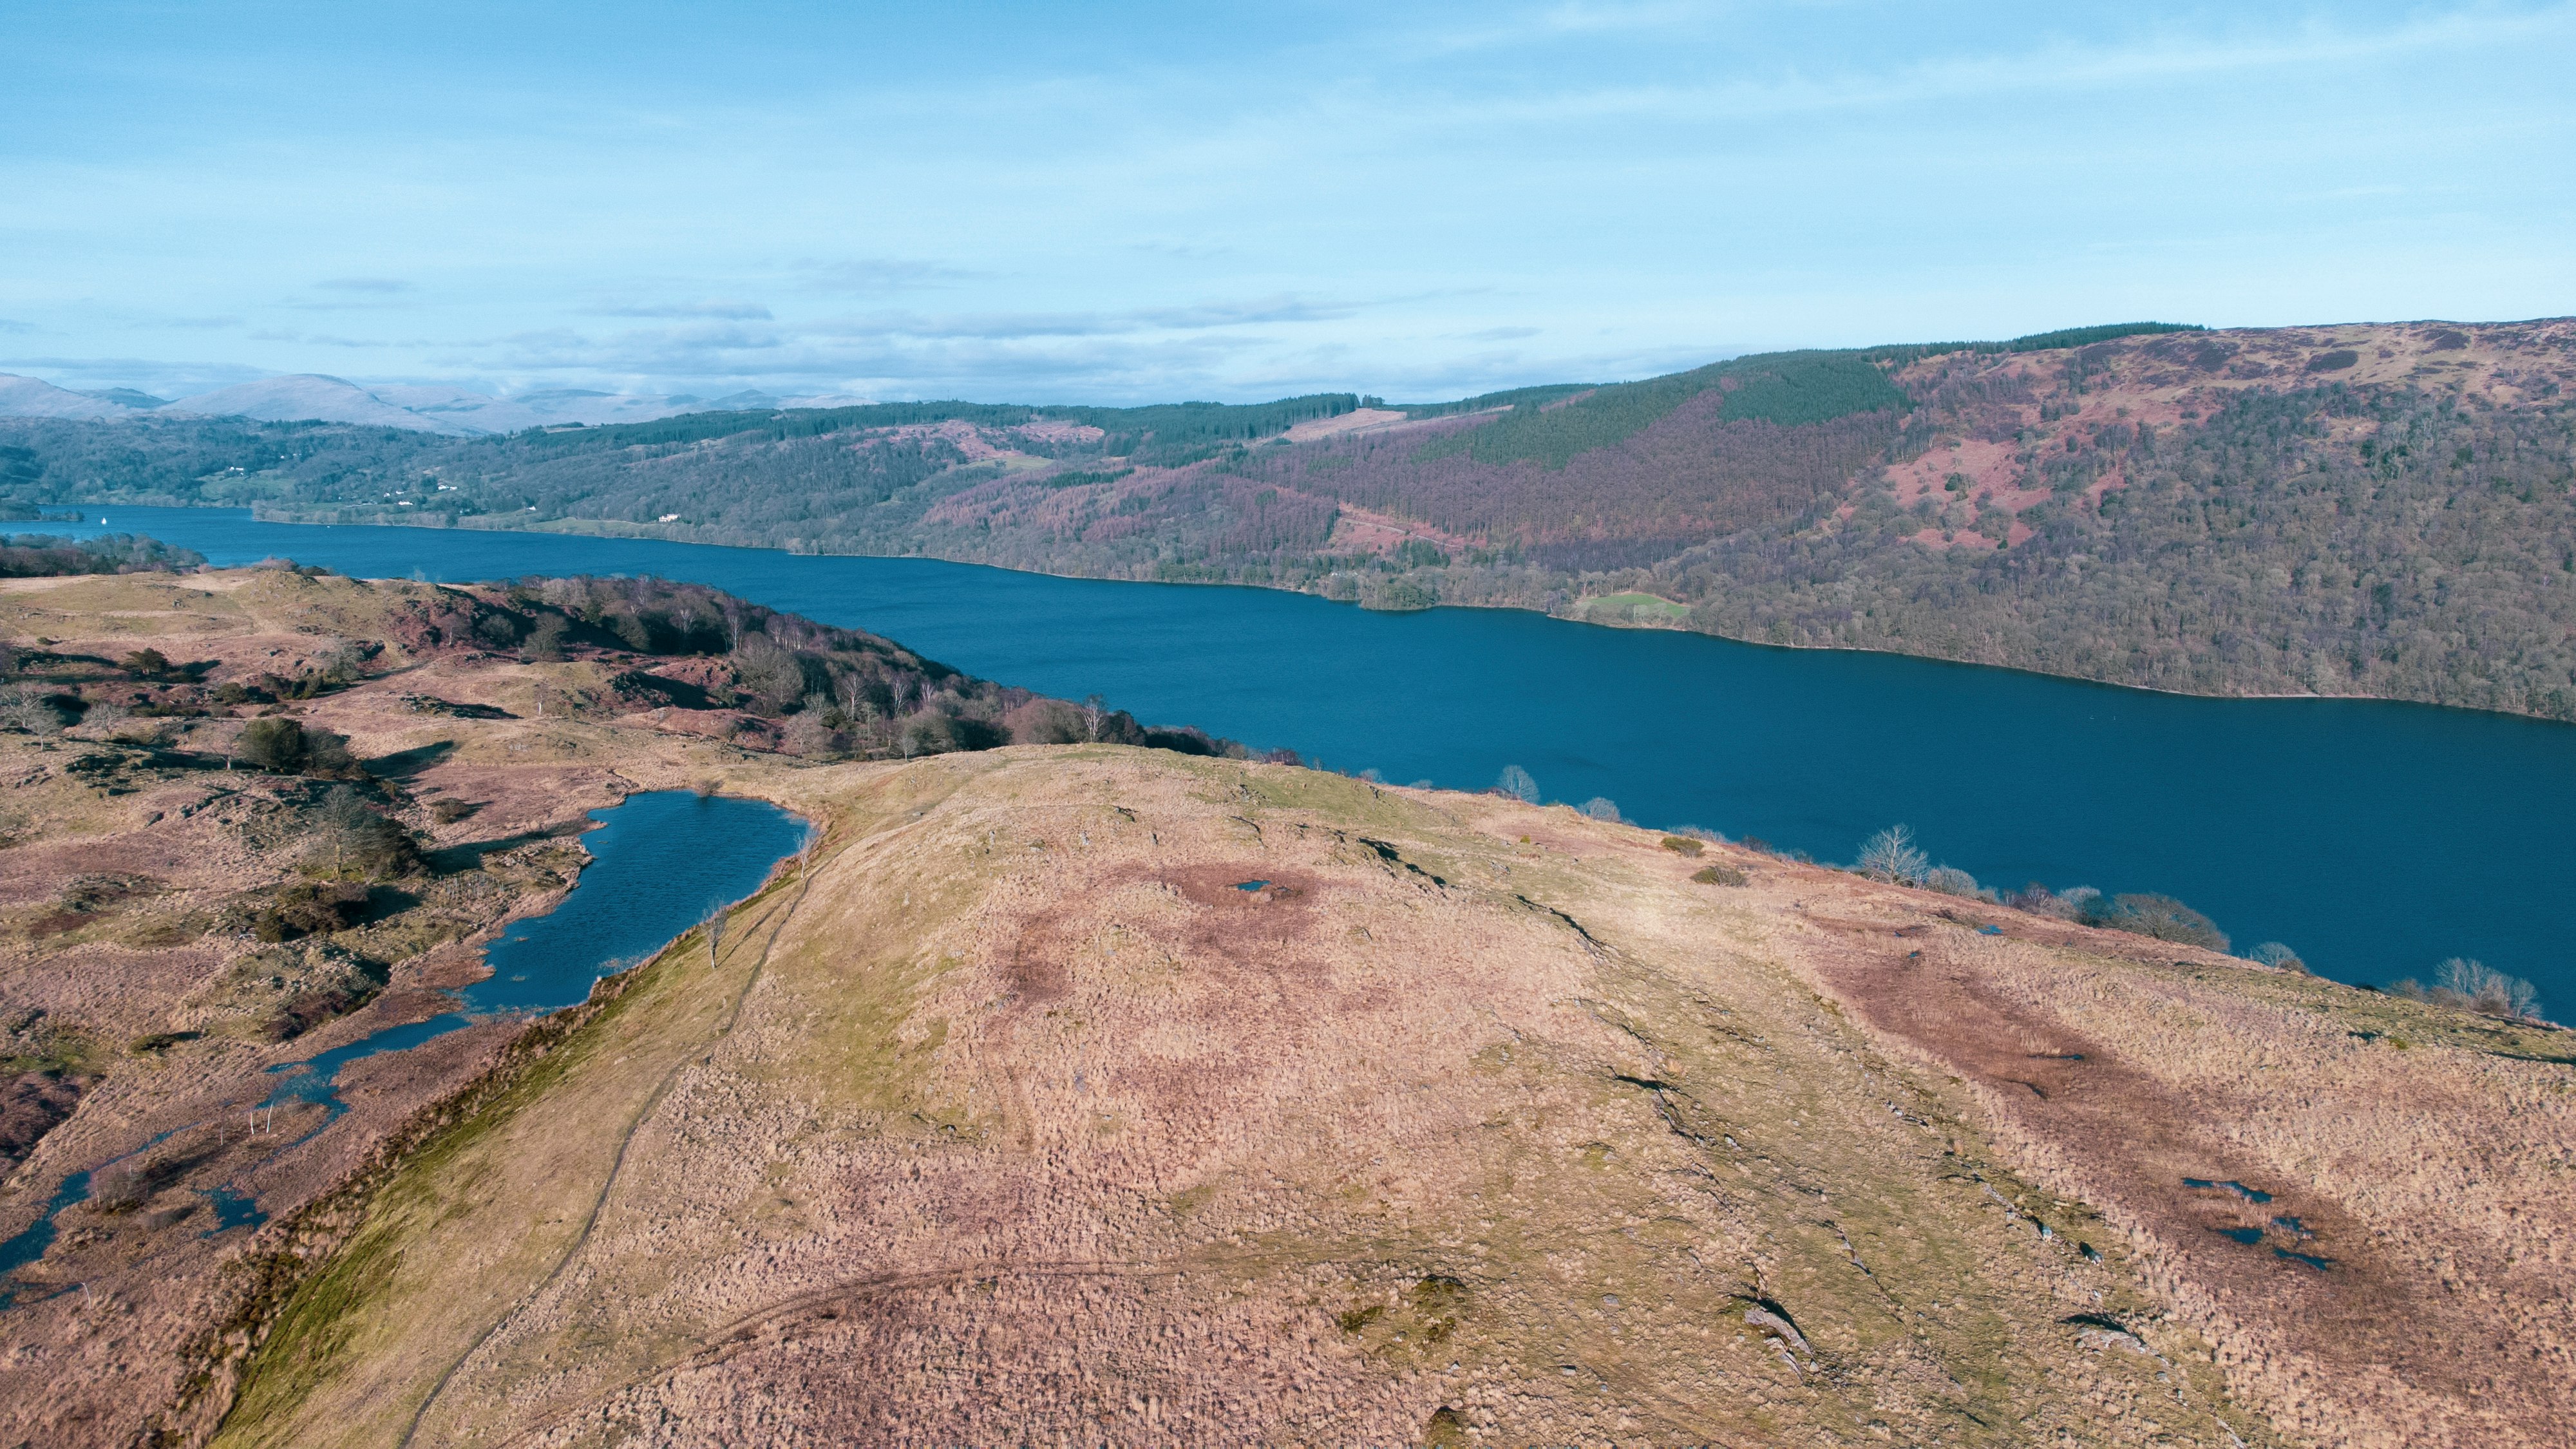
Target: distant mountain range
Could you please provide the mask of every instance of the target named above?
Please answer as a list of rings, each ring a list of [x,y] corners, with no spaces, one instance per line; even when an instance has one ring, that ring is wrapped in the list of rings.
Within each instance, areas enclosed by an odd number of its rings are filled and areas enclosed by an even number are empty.
[[[149,416],[231,418],[281,422],[325,422],[387,427],[459,437],[489,436],[546,427],[640,422],[688,413],[847,406],[868,400],[846,396],[783,397],[749,390],[722,396],[616,394],[580,389],[542,390],[499,398],[448,385],[362,385],[326,375],[306,374],[266,378],[175,400],[165,400],[128,388],[76,392],[30,377],[0,374],[0,417],[120,421]]]

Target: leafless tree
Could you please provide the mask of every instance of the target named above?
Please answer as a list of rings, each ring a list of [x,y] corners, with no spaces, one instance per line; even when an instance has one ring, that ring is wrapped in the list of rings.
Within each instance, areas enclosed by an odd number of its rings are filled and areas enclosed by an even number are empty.
[[[1537,804],[1539,797],[1538,788],[1533,776],[1524,768],[1516,764],[1507,764],[1501,771],[1496,788],[1503,793],[1528,804]]]
[[[1099,740],[1108,713],[1103,697],[1095,693],[1085,698],[1079,707],[1089,741],[1096,744]]]
[[[2266,965],[2289,970],[2306,971],[2305,963],[2295,950],[2284,943],[2276,941],[2267,941],[2254,946],[2247,954],[2248,959]]]
[[[1899,823],[1876,833],[1864,842],[1854,868],[1862,874],[1902,884],[1915,885],[1923,881],[1931,865],[1929,856],[1917,847],[1909,827]]]
[[[2439,990],[2458,999],[2456,1003],[2487,1014],[2512,1018],[2530,1018],[2536,1014],[2538,1003],[2536,990],[2529,981],[2500,972],[2477,960],[2454,957],[2442,962],[2438,969]]]
[[[58,733],[62,727],[62,717],[41,691],[24,686],[14,686],[0,693],[0,724],[40,736]]]
[[[728,909],[725,905],[719,904],[712,907],[705,918],[703,924],[709,951],[710,969],[715,970],[718,965],[718,955],[728,916]]]

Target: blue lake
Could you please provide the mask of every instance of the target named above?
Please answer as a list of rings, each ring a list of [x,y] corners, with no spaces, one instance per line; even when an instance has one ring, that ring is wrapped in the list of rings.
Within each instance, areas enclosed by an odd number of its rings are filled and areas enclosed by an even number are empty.
[[[1278,591],[1073,580],[917,559],[855,558],[530,534],[257,523],[242,511],[117,508],[51,532],[145,532],[234,565],[276,554],[354,574],[461,581],[542,573],[650,573],[718,586],[764,604],[876,632],[977,675],[1074,698],[1096,692],[1151,723],[1189,723],[1263,747],[1287,746],[1336,768],[1478,790],[1517,762],[1552,800],[1606,797],[1647,825],[1695,824],[1843,861],[1879,826],[1910,823],[1935,858],[2005,888],[2031,881],[2174,894],[2214,917],[2240,944],[2286,940],[2322,973],[2357,982],[2429,975],[2441,958],[2462,954],[2536,981],[2554,1015],[2576,1011],[2576,970],[2559,929],[2576,863],[2576,726],[2368,700],[2204,700],[1885,655],[1770,649],[1691,634],[1587,627],[1523,612],[1449,609],[1385,615]]]

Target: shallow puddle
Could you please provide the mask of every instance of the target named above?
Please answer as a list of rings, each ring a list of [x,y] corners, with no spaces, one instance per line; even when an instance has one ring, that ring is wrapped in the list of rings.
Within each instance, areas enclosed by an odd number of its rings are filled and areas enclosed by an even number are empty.
[[[2273,1201],[2273,1194],[2249,1187],[2236,1180],[2211,1180],[2186,1177],[2183,1181],[2184,1186],[2193,1189],[2226,1191],[2250,1203],[2264,1204]]]

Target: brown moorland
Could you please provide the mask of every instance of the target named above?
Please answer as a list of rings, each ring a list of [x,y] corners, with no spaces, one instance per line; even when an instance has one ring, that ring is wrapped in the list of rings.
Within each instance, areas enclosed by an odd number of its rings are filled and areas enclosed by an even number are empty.
[[[2567,1036],[1712,845],[1686,855],[1635,829],[1491,797],[1396,789],[1286,766],[1088,743],[832,762],[655,726],[673,706],[534,716],[537,685],[602,665],[432,649],[302,708],[365,759],[423,758],[406,791],[484,802],[432,844],[529,840],[531,872],[389,967],[379,993],[286,1050],[263,1040],[268,998],[228,984],[247,942],[152,925],[278,875],[280,856],[139,763],[108,787],[64,769],[80,735],[7,736],[14,869],[145,879],[75,932],[14,936],[0,994],[101,1045],[197,1022],[202,1035],[118,1054],[0,1194],[12,1232],[67,1170],[100,1166],[246,1092],[266,1062],[355,1035],[476,972],[475,933],[563,888],[560,826],[630,790],[703,782],[780,802],[826,827],[820,846],[735,910],[714,963],[695,932],[545,1025],[482,1028],[352,1071],[349,1116],[253,1177],[268,1224],[207,1235],[162,1206],[265,1149],[204,1130],[168,1139],[136,1211],[67,1210],[53,1251],[0,1318],[0,1440],[69,1444],[1585,1443],[2554,1444],[2570,1406],[2566,1182],[2576,1094]],[[188,635],[169,655],[268,661],[409,587],[243,574],[9,588],[58,641]],[[421,715],[404,696],[484,708]]]

